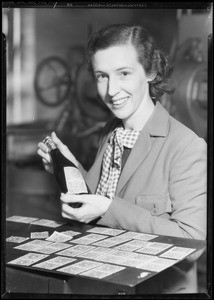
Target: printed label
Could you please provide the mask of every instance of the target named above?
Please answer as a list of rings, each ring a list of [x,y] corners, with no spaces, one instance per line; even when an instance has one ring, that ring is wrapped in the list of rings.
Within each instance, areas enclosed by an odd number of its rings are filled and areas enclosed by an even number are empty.
[[[86,183],[85,185],[85,181],[81,173],[77,168],[73,167],[64,167],[64,170],[65,176],[68,192],[73,194],[88,193]]]

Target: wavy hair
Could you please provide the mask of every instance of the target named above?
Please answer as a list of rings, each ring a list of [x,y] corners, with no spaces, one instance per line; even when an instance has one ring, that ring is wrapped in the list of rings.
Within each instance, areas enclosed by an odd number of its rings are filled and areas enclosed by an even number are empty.
[[[107,26],[96,32],[92,36],[88,43],[87,49],[88,61],[88,67],[89,71],[93,71],[92,62],[93,56],[98,50],[102,50],[112,46],[121,45],[125,45],[131,43],[135,48],[137,52],[138,58],[139,63],[142,65],[147,76],[150,75],[156,74],[155,78],[149,82],[149,89],[150,95],[154,102],[157,100],[165,93],[171,94],[175,90],[168,78],[170,68],[166,54],[155,46],[155,43],[153,38],[147,31],[144,27],[140,26],[131,26],[126,24],[120,23],[122,24],[115,24]]]

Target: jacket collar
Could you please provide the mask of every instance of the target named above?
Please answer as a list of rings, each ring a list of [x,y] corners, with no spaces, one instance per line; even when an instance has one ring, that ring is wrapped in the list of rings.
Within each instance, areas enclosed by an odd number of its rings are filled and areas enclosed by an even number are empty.
[[[167,133],[168,124],[169,118],[169,114],[166,110],[161,104],[161,103],[157,101],[153,112],[145,126],[146,126],[150,136],[165,137]]]
[[[150,150],[151,146],[151,136],[161,137],[165,137],[167,133],[167,128],[168,124],[169,114],[159,102],[157,102],[153,112],[149,119],[140,133],[138,138],[131,152],[121,173],[116,192],[117,196],[121,190],[129,179],[144,160],[148,154]],[[108,143],[108,137],[104,143],[99,152],[93,165],[86,176],[86,180],[89,186],[94,193],[101,175],[102,159]],[[119,124],[120,120],[114,120],[114,128]]]

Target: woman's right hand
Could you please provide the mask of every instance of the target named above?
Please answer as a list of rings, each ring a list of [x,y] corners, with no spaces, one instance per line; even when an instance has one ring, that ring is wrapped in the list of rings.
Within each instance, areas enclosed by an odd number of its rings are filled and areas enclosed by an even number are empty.
[[[38,148],[37,153],[42,159],[45,170],[49,172],[49,173],[53,173],[53,166],[51,156],[50,156],[48,147],[42,142],[41,141],[38,145]],[[54,132],[52,132],[51,135],[51,137],[53,141],[56,145],[57,147],[63,155],[78,167],[79,163],[74,156],[70,151],[66,145],[62,143],[60,139],[58,138]]]

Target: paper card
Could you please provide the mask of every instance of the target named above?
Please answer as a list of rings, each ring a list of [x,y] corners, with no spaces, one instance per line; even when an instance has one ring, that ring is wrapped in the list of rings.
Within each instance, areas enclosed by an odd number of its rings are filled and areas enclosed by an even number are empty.
[[[160,257],[170,258],[173,259],[179,260],[184,258],[188,255],[196,250],[197,249],[192,248],[178,247],[174,247],[172,248],[160,255]]]
[[[141,248],[137,250],[137,252],[146,253],[155,255],[173,246],[172,244],[163,243],[155,242],[150,242],[150,244],[145,245]]]
[[[148,242],[140,240],[132,240],[130,241],[115,247],[114,249],[116,249],[126,251],[134,251],[142,247],[143,246],[145,246]]]
[[[65,180],[66,182],[68,193],[75,194],[87,193],[87,187],[84,179],[80,171],[75,167],[67,166],[68,167],[64,167]]]
[[[61,266],[65,265],[73,262],[77,260],[73,258],[70,258],[58,256],[40,263],[33,265],[33,267],[41,268],[51,270],[58,268]]]
[[[77,245],[73,246],[69,248],[56,253],[57,255],[61,255],[74,257],[80,254],[81,253],[82,253],[86,252],[95,248],[96,247],[85,245]]]
[[[61,233],[72,237],[78,235],[82,234],[81,233],[81,232],[70,230],[66,230],[68,231],[62,231]]]
[[[87,253],[82,253],[76,256],[84,258],[93,259],[97,260],[97,258],[103,255],[109,254],[110,253],[115,250],[108,248],[98,247],[94,249],[86,252]]]
[[[115,245],[115,242],[110,241],[109,239],[104,239],[106,240],[103,240],[93,243],[93,245],[101,247],[111,247]]]
[[[97,259],[95,260],[101,261],[105,263],[107,263],[105,262],[115,264],[119,265],[123,265],[126,259],[124,257],[120,257],[120,258],[116,256],[112,255],[111,256],[111,252],[110,254],[104,255],[97,257]]]
[[[14,247],[14,249],[24,250],[25,251],[34,251],[39,248],[44,247],[48,245],[52,244],[52,242],[41,240],[35,240],[28,242],[18,246]]]
[[[157,257],[154,256],[154,259],[151,261],[143,263],[141,263],[141,268],[146,270],[156,272],[160,272],[165,269],[175,264],[177,262],[174,260],[168,259]]]
[[[119,235],[120,234],[126,231],[126,230],[117,229],[104,227],[95,227],[86,231],[92,233],[103,234],[113,236]]]
[[[157,237],[157,235],[152,234],[148,234],[137,232],[135,232],[129,231],[124,233],[120,236],[122,237],[122,235],[125,239],[125,236],[128,240],[128,238],[131,239],[137,239],[146,241],[151,240]]]
[[[45,239],[49,237],[49,232],[48,231],[45,231],[41,232],[31,232],[30,237],[32,239]]]
[[[105,277],[109,276],[117,272],[119,272],[125,269],[125,267],[111,265],[109,264],[103,264],[103,265],[93,269],[89,270],[85,272],[81,273],[81,276],[85,276],[92,277],[96,278],[101,279]]]
[[[70,274],[75,275],[79,274],[84,271],[84,269],[76,267],[77,266],[71,265],[70,265],[57,269],[57,271]]]
[[[53,227],[53,228],[61,226],[65,224],[65,223],[60,222],[52,220],[46,219],[41,219],[31,222],[32,225],[37,225],[49,227]]]
[[[56,231],[54,231],[54,232],[51,236],[46,239],[47,241],[58,242],[64,242],[68,241],[72,239],[72,236],[67,235]]]
[[[144,254],[132,253],[132,255],[131,257],[127,257],[127,259],[123,261],[123,265],[140,269],[142,269],[142,264],[143,266],[145,262],[146,263],[153,261],[155,258],[155,256]]]
[[[97,279],[101,279],[106,277],[110,275],[109,274],[108,272],[105,272],[97,270],[99,268],[94,268],[94,269],[83,272],[82,273],[81,275],[84,276],[92,277]]]
[[[15,215],[7,218],[5,219],[8,221],[16,222],[25,223],[30,223],[34,221],[38,220],[38,218],[34,218],[30,217],[20,216]]]
[[[32,222],[30,223],[33,225],[47,226],[48,227],[50,222],[52,221],[48,219],[40,219]]]
[[[34,221],[38,220],[38,218],[29,217],[25,217],[22,219],[18,221],[21,223],[30,223]]]
[[[107,230],[106,228],[105,234],[112,236],[116,236],[121,234],[122,233],[126,232],[126,230],[119,229],[109,228]]]
[[[13,215],[15,216],[13,216],[6,218],[7,221],[16,222],[18,222],[24,218],[23,216]]]
[[[133,253],[131,251],[130,253],[128,252],[117,250],[111,249],[113,250],[109,253],[101,256],[98,256],[96,260],[110,263],[119,264],[124,264],[124,263],[127,259],[132,257]]]
[[[16,259],[9,262],[7,263],[9,264],[18,265],[29,266],[47,257],[48,257],[48,255],[33,253],[29,253],[27,254],[22,256]]]
[[[84,236],[77,239],[72,240],[72,243],[83,244],[90,244],[99,240],[104,239],[109,236],[106,236],[98,234],[92,234],[94,233],[90,234]]]
[[[21,243],[29,239],[28,237],[23,237],[15,236],[11,236],[7,238],[6,237],[6,242],[19,243]]]
[[[71,247],[71,245],[70,244],[62,243],[53,243],[47,246],[43,247],[41,247],[40,248],[33,250],[36,252],[48,254],[54,253],[63,249],[65,249]]]
[[[78,262],[63,268],[57,269],[57,271],[63,272],[71,274],[79,274],[85,271],[99,266],[103,264],[102,263],[90,261],[84,260],[85,261]]]
[[[85,270],[91,269],[102,265],[103,263],[93,261],[87,260],[83,260],[81,261],[74,264],[74,265]]]
[[[111,247],[125,242],[129,240],[130,240],[130,238],[125,236],[125,237],[122,235],[124,234],[117,236],[108,238],[104,240],[100,241],[94,243],[93,245],[105,247]]]
[[[56,228],[61,226],[67,223],[63,222],[55,221],[49,221],[48,226],[49,227]]]

